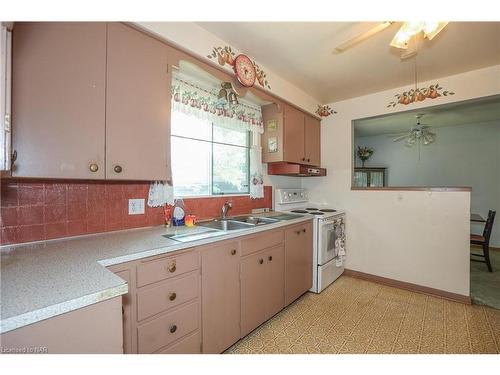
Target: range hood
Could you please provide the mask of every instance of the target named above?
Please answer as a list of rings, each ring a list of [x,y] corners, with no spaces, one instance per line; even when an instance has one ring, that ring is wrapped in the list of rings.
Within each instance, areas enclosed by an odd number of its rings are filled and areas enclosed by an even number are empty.
[[[272,163],[268,163],[267,170],[268,168],[268,175],[279,175],[297,177],[309,177],[326,176],[326,168],[315,167],[299,164],[290,163],[286,162],[274,162]]]

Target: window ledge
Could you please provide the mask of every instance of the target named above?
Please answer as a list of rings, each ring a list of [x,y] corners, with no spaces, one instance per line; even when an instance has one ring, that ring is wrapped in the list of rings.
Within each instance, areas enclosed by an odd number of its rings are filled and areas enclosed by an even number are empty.
[[[245,193],[243,194],[228,194],[212,195],[192,196],[175,196],[174,199],[190,199],[209,198],[215,198],[234,197],[250,197],[250,195],[249,193]]]

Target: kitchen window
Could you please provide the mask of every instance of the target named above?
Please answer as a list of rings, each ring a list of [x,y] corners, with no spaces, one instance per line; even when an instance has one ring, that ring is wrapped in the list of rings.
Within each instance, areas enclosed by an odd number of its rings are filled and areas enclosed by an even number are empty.
[[[216,121],[214,122],[194,117],[179,111],[172,111],[171,126],[171,160],[174,189],[174,195],[178,197],[222,195],[229,194],[249,194],[249,159],[251,132],[247,130],[218,125]]]

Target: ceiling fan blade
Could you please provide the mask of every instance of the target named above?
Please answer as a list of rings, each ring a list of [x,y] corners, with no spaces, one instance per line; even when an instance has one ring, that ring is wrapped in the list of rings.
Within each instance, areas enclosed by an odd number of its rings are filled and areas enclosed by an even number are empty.
[[[339,53],[344,51],[361,42],[365,40],[379,32],[385,29],[395,22],[393,21],[387,21],[379,24],[365,32],[360,34],[357,36],[347,41],[342,43],[335,47],[335,52]]]
[[[406,134],[404,135],[393,139],[393,142],[396,142],[404,139],[409,137],[412,134]]]

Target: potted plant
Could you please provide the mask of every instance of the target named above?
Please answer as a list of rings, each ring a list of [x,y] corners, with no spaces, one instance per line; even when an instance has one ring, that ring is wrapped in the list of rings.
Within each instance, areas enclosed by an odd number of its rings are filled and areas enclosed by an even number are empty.
[[[357,150],[357,154],[359,158],[362,162],[362,167],[366,166],[365,165],[365,161],[367,161],[372,155],[374,151],[372,148],[368,147],[365,146],[365,147],[358,146]]]

